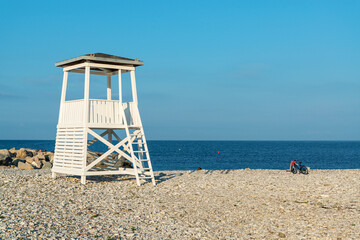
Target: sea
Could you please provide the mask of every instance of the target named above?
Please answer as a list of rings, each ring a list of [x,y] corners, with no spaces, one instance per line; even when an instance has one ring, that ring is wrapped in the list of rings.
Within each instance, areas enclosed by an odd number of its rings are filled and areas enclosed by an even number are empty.
[[[210,170],[246,169],[288,169],[291,160],[296,159],[312,169],[360,169],[360,141],[148,141],[148,146],[154,171],[177,170],[197,170],[199,167],[203,169]],[[21,148],[31,148],[52,151],[54,151],[55,141],[49,140],[0,140],[0,149]],[[108,147],[98,142],[94,144],[92,151],[106,152]]]

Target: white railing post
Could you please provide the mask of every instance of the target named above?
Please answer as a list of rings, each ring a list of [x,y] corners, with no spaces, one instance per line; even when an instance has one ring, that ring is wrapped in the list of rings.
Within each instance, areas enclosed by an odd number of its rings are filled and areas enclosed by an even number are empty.
[[[84,96],[84,117],[83,122],[86,126],[88,124],[89,120],[89,91],[90,73],[90,66],[86,66],[85,69],[85,79]]]
[[[137,91],[136,88],[135,74],[135,70],[131,70],[130,73],[131,80],[132,94],[134,104],[138,105]]]
[[[107,76],[107,100],[111,100],[112,96],[111,95],[111,76],[109,73]]]
[[[63,116],[64,112],[66,94],[67,86],[68,72],[66,71],[64,71],[63,76],[62,91],[61,96],[60,107],[58,123],[61,123],[62,121]]]
[[[122,71],[120,68],[118,71],[118,77],[119,93],[119,104],[122,104],[122,79],[121,77]]]

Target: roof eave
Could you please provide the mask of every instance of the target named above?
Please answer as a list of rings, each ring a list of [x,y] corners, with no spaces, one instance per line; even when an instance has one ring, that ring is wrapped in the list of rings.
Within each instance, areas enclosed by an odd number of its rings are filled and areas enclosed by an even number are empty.
[[[79,56],[81,57],[77,57],[70,59],[66,60],[55,63],[56,68],[57,67],[61,67],[71,65],[71,63],[81,61],[87,62],[85,61],[94,62],[99,61],[104,62],[108,62],[109,64],[120,65],[132,65],[135,67],[144,65],[144,62],[137,60],[116,59],[112,59],[99,57],[85,56]]]

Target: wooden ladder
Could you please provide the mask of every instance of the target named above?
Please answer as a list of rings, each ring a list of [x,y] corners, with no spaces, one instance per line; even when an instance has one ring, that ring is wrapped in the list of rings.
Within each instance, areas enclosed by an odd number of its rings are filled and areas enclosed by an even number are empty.
[[[151,180],[151,181],[155,187],[156,184],[152,167],[149,153],[147,144],[142,126],[141,127],[130,134],[130,144],[131,146],[130,151],[132,151],[132,157],[134,157],[134,163],[135,161],[134,168],[138,185],[140,185],[139,179],[140,180],[144,180],[146,181]]]

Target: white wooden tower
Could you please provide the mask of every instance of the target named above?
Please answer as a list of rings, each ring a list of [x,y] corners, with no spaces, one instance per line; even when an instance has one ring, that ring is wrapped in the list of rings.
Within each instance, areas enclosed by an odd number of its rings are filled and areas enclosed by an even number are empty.
[[[56,63],[55,66],[63,68],[63,81],[59,116],[56,140],[55,153],[52,171],[52,175],[54,179],[59,174],[65,174],[81,176],[81,183],[85,184],[86,176],[101,175],[117,175],[122,174],[135,176],[137,183],[140,187],[140,180],[151,180],[155,186],[155,181],[146,140],[138,108],[138,102],[135,78],[135,68],[144,64],[136,59],[131,59],[100,53],[96,53],[81,56]],[[84,99],[66,101],[66,95],[69,72],[84,74]],[[104,75],[104,91],[107,84],[107,99],[89,99],[90,75]],[[87,159],[88,147],[96,141],[101,141],[109,150],[90,163]],[[130,71],[130,77],[133,102],[122,102],[122,74]],[[111,81],[113,75],[117,76],[119,89],[117,101],[112,99]],[[116,163],[120,158],[124,158],[131,162],[132,168],[116,167]]]

